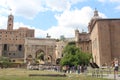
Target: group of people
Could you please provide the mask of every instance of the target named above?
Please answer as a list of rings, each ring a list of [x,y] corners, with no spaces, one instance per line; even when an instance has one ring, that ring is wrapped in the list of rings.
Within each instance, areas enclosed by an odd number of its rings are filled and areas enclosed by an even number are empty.
[[[83,65],[71,66],[71,67],[68,65],[64,66],[63,65],[62,69],[64,73],[76,73],[77,71],[78,74],[83,73],[86,69],[87,71],[87,65]]]

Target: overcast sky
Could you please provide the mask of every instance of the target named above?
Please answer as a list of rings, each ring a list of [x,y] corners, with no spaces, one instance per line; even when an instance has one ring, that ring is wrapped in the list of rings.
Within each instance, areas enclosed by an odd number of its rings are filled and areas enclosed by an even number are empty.
[[[35,29],[35,37],[44,38],[46,37],[47,33],[53,38],[58,38],[62,35],[64,35],[66,37],[74,37],[74,30],[76,29],[87,31],[87,26],[93,15],[93,13],[96,7],[99,12],[100,17],[105,18],[120,18],[120,0],[0,0],[0,29],[6,29],[7,27],[7,18],[10,13],[12,13],[14,16],[14,29],[16,29],[20,27],[27,27],[33,29]],[[12,9],[12,11],[9,10]]]

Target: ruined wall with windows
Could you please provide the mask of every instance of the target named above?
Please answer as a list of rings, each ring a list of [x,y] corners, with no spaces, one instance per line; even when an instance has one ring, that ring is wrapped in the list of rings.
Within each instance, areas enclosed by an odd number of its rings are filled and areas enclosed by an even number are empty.
[[[22,61],[24,60],[24,54],[25,50],[24,45],[26,36],[27,37],[34,37],[34,31],[33,29],[29,29],[24,27],[20,27],[19,29],[13,29],[14,19],[14,17],[11,13],[8,17],[8,22],[7,29],[0,29],[0,55],[5,57],[9,57],[11,60],[9,61],[14,62],[18,61],[19,63],[19,60]]]
[[[91,45],[90,35],[86,32],[81,32],[81,33],[77,30],[75,30],[75,38],[76,46],[80,48],[80,50],[87,53],[91,53],[92,52],[91,48],[92,50]]]

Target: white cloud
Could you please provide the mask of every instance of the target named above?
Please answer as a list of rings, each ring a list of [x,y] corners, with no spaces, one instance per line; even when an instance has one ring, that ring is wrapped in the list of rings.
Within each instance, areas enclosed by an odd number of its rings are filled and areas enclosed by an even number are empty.
[[[5,0],[8,2],[4,2],[0,3],[0,6],[2,6],[0,13],[0,17],[1,19],[0,24],[0,28],[7,28],[5,27],[7,23],[7,18],[1,15],[4,13],[8,13],[9,12],[7,8],[12,8],[15,15],[19,15],[27,18],[32,18],[41,11],[49,10],[56,11],[62,11],[62,13],[60,14],[56,14],[55,17],[58,23],[58,25],[56,26],[51,26],[48,30],[44,30],[36,28],[32,26],[32,28],[30,25],[26,25],[22,22],[15,22],[14,25],[14,29],[16,29],[20,27],[26,27],[30,28],[35,29],[35,36],[38,37],[45,37],[48,32],[50,36],[51,34],[51,37],[58,38],[60,37],[58,36],[64,35],[66,37],[74,37],[74,31],[77,27],[80,30],[85,29],[83,30],[87,31],[87,27],[88,23],[93,15],[93,10],[92,8],[87,6],[88,7],[84,7],[80,9],[70,10],[71,5],[75,4],[79,2],[83,1],[85,0],[60,0],[62,1],[56,0],[50,0],[52,1],[44,0]],[[101,13],[100,14],[101,17],[105,17],[105,15]],[[4,6],[6,4],[9,6]]]
[[[110,0],[110,2],[118,4],[115,8],[117,11],[118,13],[120,10],[120,0]]]
[[[102,18],[107,18],[107,17],[104,13],[98,12],[99,16]]]
[[[26,25],[22,22],[15,22],[14,25],[14,27],[12,28],[17,29],[20,27],[23,27],[32,28],[28,25]]]
[[[7,0],[0,0],[0,15],[3,15],[8,14],[9,11],[7,10],[9,10],[7,4]]]
[[[110,2],[120,2],[120,0],[110,0]]]
[[[64,35],[66,37],[74,37],[74,29],[72,28],[68,28],[61,26],[54,26],[52,27],[45,32],[49,33],[49,35],[53,38],[58,38],[62,35]]]
[[[31,19],[35,17],[39,12],[49,10],[56,11],[60,11],[69,10],[73,4],[75,4],[79,2],[86,1],[84,0],[60,0],[62,1],[58,0],[0,0],[0,6],[2,6],[2,7],[7,9],[8,12],[10,7],[11,8],[14,15],[22,16],[26,18]]]
[[[34,29],[35,31],[35,37],[39,37],[44,38],[46,37],[47,33],[52,37],[50,38],[58,38],[62,35],[65,35],[65,37],[71,37],[72,36],[73,38],[74,34],[74,29],[73,28],[69,28],[61,26],[54,26],[48,29],[49,30],[44,30],[40,29],[27,25],[23,24],[25,23],[19,22],[15,22],[14,25],[14,29],[18,29],[20,27],[26,27],[30,29]],[[5,29],[6,29],[6,28],[5,27]]]
[[[118,7],[115,7],[116,13],[117,11],[119,15],[120,10],[120,6],[116,6]]]
[[[76,3],[85,1],[87,0],[69,0],[71,4],[76,4]]]
[[[84,7],[81,9],[76,9],[71,11],[69,10],[64,11],[63,13],[59,15],[55,15],[56,18],[58,22],[58,26],[54,26],[47,30],[46,32],[48,32],[52,37],[59,38],[59,36],[64,35],[66,37],[74,37],[74,31],[77,27],[81,32],[83,28],[85,32],[86,30],[87,32],[87,27],[88,23],[92,17],[93,15],[94,10],[92,8],[88,7]],[[100,17],[105,18],[106,16],[102,13],[99,12],[100,16]]]
[[[107,1],[105,0],[98,0],[98,1],[103,3]]]
[[[67,0],[60,0],[62,1],[56,0],[49,0],[51,1],[47,0],[46,1],[46,6],[48,7],[53,11],[63,11],[67,9],[70,9],[71,5],[70,4]]]
[[[25,27],[30,29],[34,29],[35,31],[35,37],[40,37],[45,38],[45,37],[47,33],[47,32],[41,29],[39,29],[29,25],[26,25],[22,22],[15,22],[14,25],[14,29],[18,29],[20,27]]]
[[[97,0],[100,2],[104,2],[102,3],[107,2],[120,2],[120,0]]]
[[[98,0],[98,1],[106,4],[106,3],[114,5],[115,7],[114,9],[118,10],[116,12],[120,11],[120,0]],[[105,4],[105,6],[106,6],[106,5]],[[115,6],[115,5],[116,5],[117,6]]]
[[[64,35],[66,37],[74,37],[74,31],[77,27],[79,30],[85,29],[85,31],[87,31],[87,27],[88,23],[93,15],[93,10],[89,7],[84,7],[81,9],[76,9],[71,11],[69,10],[64,11],[62,14],[56,15],[55,16],[56,20],[57,18],[58,24],[57,26],[53,26],[49,28],[50,29],[44,31],[44,30],[34,28],[32,29],[35,29],[35,36],[38,37],[45,37],[47,33],[53,38],[58,38],[62,35]],[[21,23],[18,24],[17,22],[17,26],[26,26],[30,28],[29,26],[25,25],[24,25]]]
[[[120,6],[118,6],[114,9],[120,10]]]
[[[5,7],[7,7],[7,0],[0,0],[0,6]]]
[[[44,30],[34,28],[32,29],[35,29],[35,37],[41,38],[45,38],[48,32]]]
[[[63,14],[57,15],[55,15],[55,16],[58,21],[58,25],[66,27],[72,27],[79,26],[84,27],[82,26],[87,26],[87,24],[89,21],[92,15],[92,9],[89,7],[83,7],[81,10],[77,9],[71,11],[69,10],[63,12]]]
[[[0,14],[3,15],[8,14],[10,12],[4,8],[0,8]]]
[[[7,18],[3,16],[0,15],[0,29],[6,29],[7,27]]]
[[[60,0],[62,1],[58,0],[52,0],[48,1],[50,0],[45,0],[46,2],[46,6],[48,7],[53,11],[60,11],[69,10],[73,4],[77,4],[75,3],[86,1],[84,0]]]
[[[48,29],[49,30],[44,30],[36,28],[32,26],[32,27],[28,25],[26,25],[22,22],[15,22],[14,25],[14,29],[18,29],[20,27],[27,27],[31,29],[31,28],[34,29],[35,29],[35,37],[45,37],[47,33],[53,38],[58,38],[62,35],[64,35],[66,37],[74,37],[74,31],[77,27],[80,31],[83,29],[86,31],[87,31],[87,27],[88,23],[93,15],[94,10],[92,8],[88,7],[84,7],[80,9],[71,10],[73,11],[67,10],[62,13],[63,14],[55,15],[56,20],[57,18],[58,24],[57,26],[53,26]],[[2,16],[0,17],[2,18],[1,21],[3,21],[0,25],[3,26],[7,23],[7,18]],[[106,17],[103,13],[99,13],[101,17]]]
[[[42,4],[42,0],[33,0],[35,1],[31,0],[7,0],[7,4],[9,7],[10,8],[14,11],[12,12],[16,14],[14,15],[18,15],[28,18],[32,18],[36,16],[39,12],[40,11],[44,10],[43,9]]]

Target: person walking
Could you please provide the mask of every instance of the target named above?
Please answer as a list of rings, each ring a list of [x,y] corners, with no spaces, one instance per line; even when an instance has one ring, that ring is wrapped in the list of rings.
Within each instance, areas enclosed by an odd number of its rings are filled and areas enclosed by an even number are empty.
[[[115,58],[114,61],[114,76],[115,80],[117,76],[118,78],[118,75],[119,63],[117,58]]]
[[[78,64],[77,69],[78,74],[80,74],[81,70],[81,66],[79,65]]]

